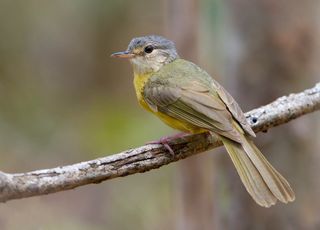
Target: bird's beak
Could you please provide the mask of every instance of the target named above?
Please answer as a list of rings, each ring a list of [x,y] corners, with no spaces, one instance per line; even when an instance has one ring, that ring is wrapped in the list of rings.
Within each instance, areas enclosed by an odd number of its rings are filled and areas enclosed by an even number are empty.
[[[129,52],[130,51],[121,51],[123,52],[118,52],[111,54],[111,57],[124,58],[130,58],[134,57],[134,54]]]

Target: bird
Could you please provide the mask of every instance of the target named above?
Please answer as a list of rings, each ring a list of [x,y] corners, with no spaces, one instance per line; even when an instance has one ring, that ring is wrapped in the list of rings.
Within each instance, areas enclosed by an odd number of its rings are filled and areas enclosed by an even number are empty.
[[[252,138],[256,136],[240,107],[230,94],[215,80],[205,71],[195,64],[179,57],[174,42],[162,36],[156,35],[149,35],[133,38],[125,51],[114,53],[110,56],[120,58],[129,59],[132,65],[134,78],[133,82],[139,104],[145,109],[155,115],[168,125],[173,128],[189,134],[205,133],[218,136],[228,153],[244,186],[255,202],[263,207],[269,207],[275,204],[278,200],[284,203],[295,201],[295,194],[287,181],[269,162],[253,142]],[[158,143],[163,144],[170,153],[174,154],[168,143],[169,138],[162,138]]]

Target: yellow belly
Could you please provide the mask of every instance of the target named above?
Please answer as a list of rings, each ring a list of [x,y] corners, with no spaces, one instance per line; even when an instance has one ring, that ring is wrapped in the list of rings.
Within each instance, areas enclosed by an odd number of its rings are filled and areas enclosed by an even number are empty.
[[[145,101],[144,98],[143,93],[143,89],[146,82],[148,81],[152,74],[148,74],[142,75],[134,74],[134,85],[138,101],[141,106],[148,111],[154,114],[158,117],[165,123],[169,126],[173,128],[184,132],[195,133],[200,133],[206,131],[202,129],[187,122],[181,121],[165,114],[160,112],[156,112],[151,109]]]

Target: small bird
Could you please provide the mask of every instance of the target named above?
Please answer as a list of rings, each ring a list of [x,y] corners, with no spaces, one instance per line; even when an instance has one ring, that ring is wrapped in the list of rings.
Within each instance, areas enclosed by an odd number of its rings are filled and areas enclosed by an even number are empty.
[[[143,108],[159,117],[165,123],[175,129],[188,133],[208,133],[217,135],[223,143],[246,189],[256,203],[264,207],[269,207],[279,201],[287,203],[295,200],[294,192],[286,180],[267,160],[251,140],[255,135],[238,104],[226,90],[206,72],[193,63],[180,58],[173,42],[161,36],[151,35],[131,39],[126,51],[114,53],[110,56],[129,59],[133,67],[134,75],[134,85],[138,101]],[[165,146],[172,154],[173,152],[168,143],[168,138],[163,138],[158,142]]]

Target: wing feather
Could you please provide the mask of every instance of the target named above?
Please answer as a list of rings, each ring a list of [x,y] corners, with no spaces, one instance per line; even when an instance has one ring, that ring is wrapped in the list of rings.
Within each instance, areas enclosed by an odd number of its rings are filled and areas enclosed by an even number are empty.
[[[171,65],[165,66],[158,72],[153,75],[146,84],[143,90],[145,101],[153,111],[163,113],[174,118],[188,122],[200,128],[206,129],[231,139],[237,142],[241,142],[238,132],[231,121],[236,120],[246,133],[254,137],[255,135],[245,117],[239,106],[228,92],[218,83],[213,79],[204,71],[192,63],[182,60],[178,60],[173,70]]]
[[[236,120],[237,120],[240,125],[245,131],[245,132],[251,136],[255,137],[256,136],[245,116],[237,102],[234,99],[219,83],[214,80],[213,79],[213,83],[216,89],[219,96],[223,102],[224,102],[228,109]]]
[[[214,98],[210,96],[210,92],[202,92],[200,93],[195,91],[183,89],[177,87],[173,87],[160,85],[154,85],[151,87],[149,86],[145,88],[144,92],[146,101],[148,105],[156,110],[174,118],[179,119],[192,124],[200,128],[206,129],[219,134],[240,143],[240,137],[238,133],[232,125],[232,117],[230,113],[222,102],[211,102],[217,99],[220,101],[219,97]]]

